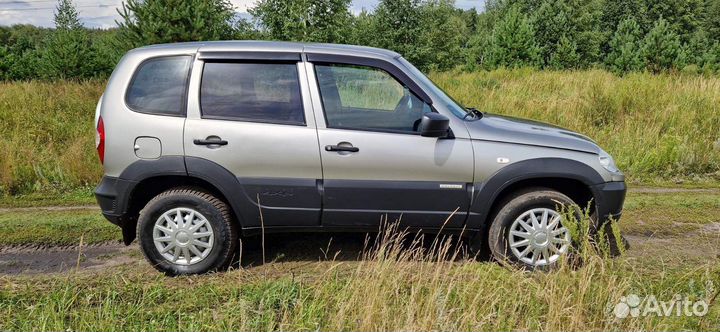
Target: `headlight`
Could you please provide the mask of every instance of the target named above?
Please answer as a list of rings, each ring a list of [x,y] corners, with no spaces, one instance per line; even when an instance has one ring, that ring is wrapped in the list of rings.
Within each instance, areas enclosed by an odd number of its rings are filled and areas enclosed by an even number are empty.
[[[613,159],[608,153],[601,149],[599,155],[599,163],[607,170],[613,173],[615,173],[619,172],[619,170],[616,165]]]

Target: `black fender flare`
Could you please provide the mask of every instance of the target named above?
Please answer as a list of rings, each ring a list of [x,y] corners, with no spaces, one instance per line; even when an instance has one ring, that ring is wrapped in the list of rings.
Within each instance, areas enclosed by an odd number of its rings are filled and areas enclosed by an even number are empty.
[[[125,227],[126,222],[134,222],[129,210],[137,186],[145,180],[165,176],[179,176],[199,179],[210,184],[225,197],[239,225],[243,225],[241,212],[243,207],[237,198],[244,197],[239,181],[231,172],[218,164],[202,158],[178,156],[165,156],[152,160],[137,160],[128,166],[113,183],[114,190],[110,190],[116,200],[116,207],[113,215],[117,215],[116,223],[120,224],[124,232],[132,232],[123,235],[131,241],[135,235],[132,227]]]
[[[200,179],[209,183],[217,189],[226,199],[240,227],[244,226],[243,211],[249,207],[242,204],[243,202],[239,198],[246,196],[241,186],[237,177],[224,167],[212,161],[203,158],[193,157],[185,157],[185,163],[187,170],[187,176]]]
[[[532,179],[549,178],[562,178],[580,181],[594,194],[593,186],[605,182],[598,172],[588,165],[575,160],[560,158],[539,158],[520,161],[504,167],[492,175],[484,182],[474,184],[476,191],[473,195],[470,210],[470,214],[467,224],[467,228],[484,230],[489,223],[488,219],[491,208],[503,190],[520,181]]]
[[[178,176],[186,176],[187,174],[184,157],[182,156],[164,156],[157,159],[141,159],[134,162],[127,166],[119,176],[119,179],[138,183],[144,180],[152,177],[173,175]]]

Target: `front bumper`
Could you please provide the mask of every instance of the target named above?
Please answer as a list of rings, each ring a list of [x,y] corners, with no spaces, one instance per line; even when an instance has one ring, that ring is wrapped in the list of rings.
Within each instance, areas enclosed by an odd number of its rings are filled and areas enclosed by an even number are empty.
[[[621,181],[609,182],[591,186],[591,190],[595,199],[595,206],[598,219],[601,225],[610,220],[616,221],[620,219],[622,212],[627,189],[625,182]]]

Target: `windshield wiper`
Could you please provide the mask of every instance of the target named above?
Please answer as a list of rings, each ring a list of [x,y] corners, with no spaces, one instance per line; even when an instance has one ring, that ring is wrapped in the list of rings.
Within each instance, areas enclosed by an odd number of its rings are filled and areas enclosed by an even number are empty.
[[[465,119],[466,119],[470,116],[472,116],[476,119],[480,119],[483,117],[484,113],[475,108],[471,107],[467,107],[466,110],[468,111],[466,115],[462,118]]]

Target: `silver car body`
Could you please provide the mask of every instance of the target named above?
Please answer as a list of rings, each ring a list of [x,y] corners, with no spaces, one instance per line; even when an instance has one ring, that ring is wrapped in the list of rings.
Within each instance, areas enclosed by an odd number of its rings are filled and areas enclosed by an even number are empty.
[[[229,201],[244,231],[261,227],[258,211],[262,209],[266,227],[282,229],[320,229],[376,227],[381,216],[398,217],[408,226],[426,229],[451,228],[482,229],[495,201],[515,182],[546,178],[551,182],[566,179],[582,186],[600,203],[605,191],[613,191],[614,196],[605,208],[607,216],[619,216],[625,191],[623,173],[610,171],[599,162],[599,154],[603,153],[596,143],[583,135],[542,123],[487,114],[480,119],[463,119],[446,96],[421,73],[396,53],[386,50],[358,46],[246,41],[181,43],[143,47],[128,52],[117,66],[98,105],[96,119],[102,117],[105,125],[105,178],[97,190],[98,199],[107,218],[121,225],[131,224],[138,209],[132,198],[143,181],[156,178],[190,177],[212,186]],[[449,118],[453,139],[446,139],[396,133],[328,128],[312,59],[346,57],[393,67],[394,73],[406,79],[402,82],[424,96],[435,111]],[[297,68],[305,120],[305,126],[203,118],[200,107],[200,86],[206,59],[262,59],[263,54],[298,54]],[[147,59],[186,54],[193,57],[188,82],[185,116],[164,116],[133,111],[124,100],[137,67]],[[224,146],[195,145],[194,140],[219,136],[230,143]],[[336,144],[350,144],[361,149],[355,153],[327,151],[322,147]]]

